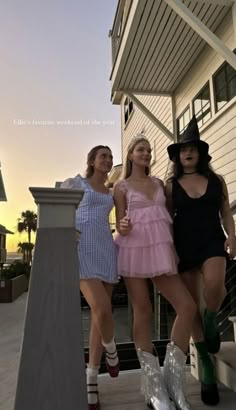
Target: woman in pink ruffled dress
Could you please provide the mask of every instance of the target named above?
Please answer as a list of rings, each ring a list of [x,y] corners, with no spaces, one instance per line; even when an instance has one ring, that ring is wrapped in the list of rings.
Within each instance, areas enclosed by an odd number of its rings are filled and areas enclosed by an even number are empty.
[[[196,312],[196,305],[177,272],[177,258],[172,239],[172,221],[166,207],[162,180],[149,175],[151,156],[151,148],[147,139],[141,136],[132,139],[128,149],[126,163],[124,169],[124,178],[116,184],[114,191],[116,210],[117,230],[116,243],[118,247],[118,274],[124,277],[133,309],[134,316],[133,331],[134,340],[142,371],[142,390],[149,407],[159,410],[168,410],[173,408],[170,399],[174,401],[178,410],[189,410],[190,408],[183,391],[183,381],[184,369],[193,320]],[[163,376],[160,370],[159,361],[153,350],[151,335],[152,308],[148,289],[147,278],[151,278],[153,282],[161,293],[171,304],[175,310],[177,315],[172,329],[171,340],[167,347]]]

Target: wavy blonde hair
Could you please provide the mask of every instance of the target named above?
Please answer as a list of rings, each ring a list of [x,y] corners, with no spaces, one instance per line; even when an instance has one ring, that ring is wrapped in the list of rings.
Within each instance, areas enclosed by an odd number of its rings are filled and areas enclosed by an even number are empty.
[[[150,143],[146,137],[144,135],[140,134],[132,138],[128,146],[128,148],[125,162],[123,168],[122,174],[122,178],[120,179],[126,179],[131,175],[132,171],[132,162],[129,158],[129,155],[132,154],[136,146],[141,142],[145,142],[149,144],[150,146]],[[150,171],[150,168],[149,167],[145,167],[145,174],[148,175],[149,175]]]

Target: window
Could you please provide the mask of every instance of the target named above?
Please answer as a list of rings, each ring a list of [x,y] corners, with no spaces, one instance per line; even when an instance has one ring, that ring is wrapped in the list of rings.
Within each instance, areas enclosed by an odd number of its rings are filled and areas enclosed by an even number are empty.
[[[190,121],[190,108],[188,105],[188,107],[183,113],[177,120],[177,130],[178,140],[181,140],[181,136],[187,127]]]
[[[226,62],[225,62],[216,73],[213,78],[214,89],[215,97],[215,108],[216,112],[217,112],[234,97],[236,96],[236,70]]]
[[[128,97],[126,97],[124,104],[124,124],[126,125],[129,119],[131,114],[133,111],[133,104],[132,100]]]
[[[198,124],[199,128],[200,127],[208,121],[211,117],[211,109],[210,92],[209,81],[194,99],[193,102],[193,111],[196,117]]]

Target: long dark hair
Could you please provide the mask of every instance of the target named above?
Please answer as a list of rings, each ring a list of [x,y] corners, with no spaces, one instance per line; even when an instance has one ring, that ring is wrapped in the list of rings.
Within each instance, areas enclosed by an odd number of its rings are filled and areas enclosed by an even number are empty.
[[[98,151],[101,149],[108,149],[111,153],[111,149],[107,146],[102,145],[98,145],[98,146],[93,147],[89,152],[87,156],[87,168],[85,172],[85,176],[86,178],[90,178],[94,173],[94,166],[92,165],[92,161],[93,163],[95,159]]]
[[[196,170],[199,174],[208,178],[211,176],[215,176],[217,179],[221,187],[222,193],[222,200],[226,200],[226,197],[223,190],[223,185],[222,181],[219,176],[214,171],[210,163],[208,154],[205,153],[198,149],[199,153],[199,159],[197,165]],[[184,173],[183,166],[181,165],[180,158],[180,152],[179,150],[172,165],[170,174],[169,175],[167,179],[167,183],[173,181],[173,179],[177,179],[178,180]]]

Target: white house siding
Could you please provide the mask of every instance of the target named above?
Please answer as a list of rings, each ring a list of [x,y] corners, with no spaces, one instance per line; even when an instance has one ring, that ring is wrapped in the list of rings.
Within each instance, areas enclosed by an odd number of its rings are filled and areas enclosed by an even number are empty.
[[[200,128],[201,138],[209,143],[210,147],[210,152],[212,156],[212,166],[216,172],[224,176],[229,189],[230,204],[236,199],[236,96],[219,111],[215,114],[214,99],[212,91],[212,76],[225,60],[220,56],[210,47],[206,46],[200,57],[197,60],[185,79],[178,88],[175,93],[176,109],[177,118],[190,103],[190,110],[192,110],[192,101],[209,79],[210,80],[211,94],[212,118]],[[231,11],[225,19],[217,33],[218,37],[232,50],[236,48],[236,36],[234,32]]]
[[[210,146],[210,152],[213,158],[212,164],[216,172],[224,176],[228,187],[230,199],[230,203],[236,200],[236,96],[219,111],[215,113],[212,79],[212,76],[225,60],[211,48],[207,45],[188,74],[177,89],[175,93],[176,117],[178,117],[189,104],[192,114],[192,101],[206,83],[210,80],[212,117],[209,121],[200,128],[201,138],[207,141]],[[122,155],[123,163],[126,155],[128,143],[132,137],[143,130],[152,145],[155,141],[156,160],[152,167],[152,174],[164,179],[167,171],[168,163],[166,148],[171,141],[136,107],[125,127],[123,108],[124,96],[121,106],[122,134]],[[169,130],[173,132],[172,113],[172,108],[171,99],[167,97],[147,96],[137,96],[140,100]],[[216,34],[232,51],[236,46],[236,35],[233,28],[232,15],[230,11]]]
[[[166,147],[171,143],[170,139],[163,134],[148,118],[137,106],[134,106],[134,110],[125,127],[124,124],[124,112],[123,105],[125,98],[124,96],[121,106],[122,130],[122,159],[124,164],[127,153],[127,147],[132,137],[143,131],[153,147],[155,145],[153,152],[155,156],[155,161],[152,167],[152,175],[158,176],[162,179],[164,178],[166,173],[168,162]],[[147,96],[140,96],[136,96],[172,133],[173,131],[172,108],[171,97]]]

